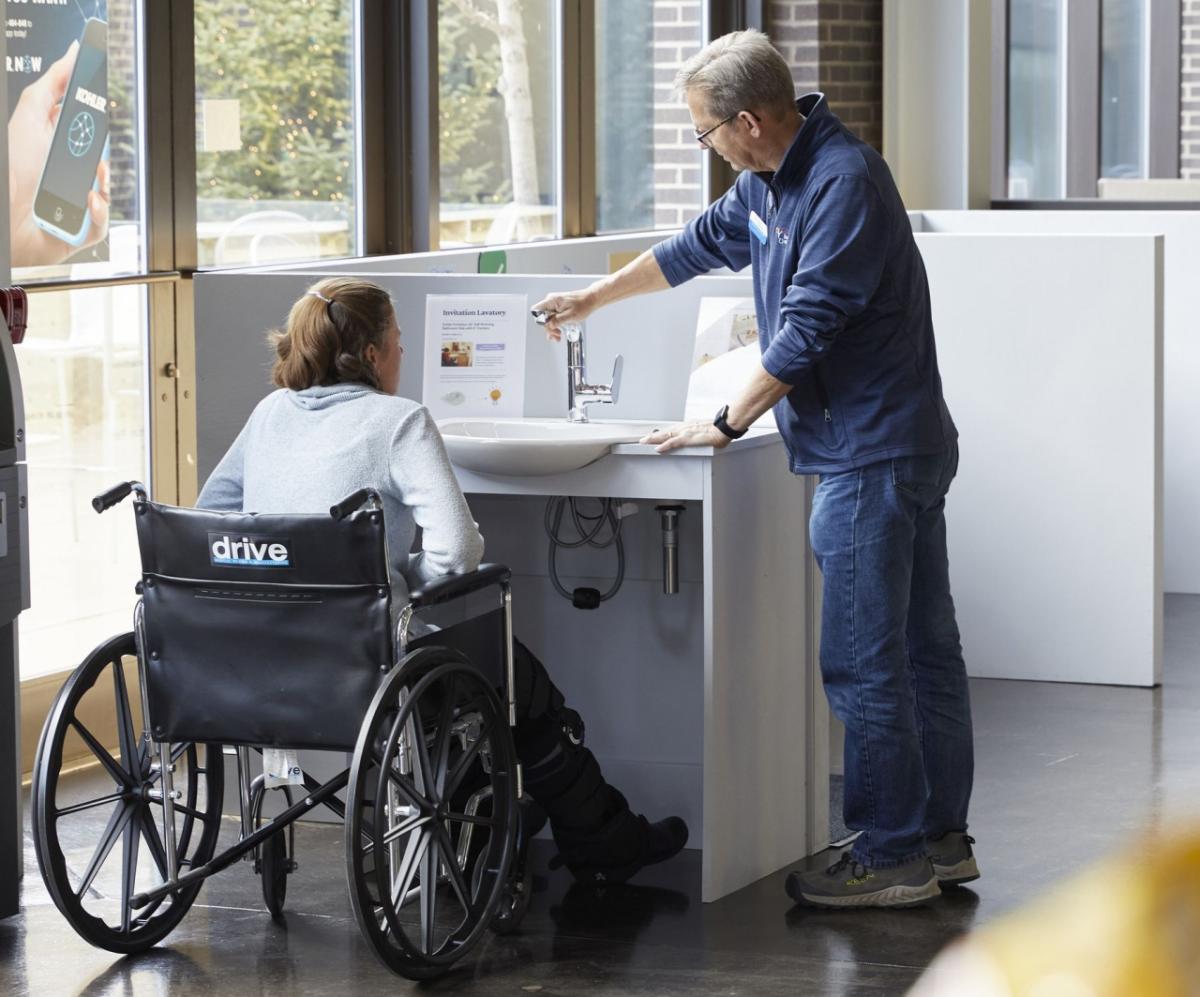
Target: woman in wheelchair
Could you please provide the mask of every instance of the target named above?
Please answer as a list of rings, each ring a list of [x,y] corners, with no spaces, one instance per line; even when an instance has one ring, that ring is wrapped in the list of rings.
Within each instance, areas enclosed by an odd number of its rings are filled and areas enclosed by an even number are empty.
[[[203,488],[196,505],[216,511],[272,513],[322,512],[357,489],[372,486],[383,498],[395,606],[405,605],[408,591],[441,576],[475,570],[485,545],[455,477],[436,425],[426,407],[397,395],[403,349],[390,295],[374,284],[349,278],[329,278],[316,284],[292,306],[285,329],[272,334],[275,356],[272,379],[279,389],[261,401]],[[682,819],[672,816],[654,823],[631,811],[624,796],[604,779],[595,757],[584,745],[584,723],[567,705],[539,660],[520,641],[514,642],[517,713],[514,741],[523,770],[525,790],[548,817],[562,863],[581,881],[623,882],[645,866],[673,857],[686,845],[688,830]],[[417,527],[421,528],[421,551],[411,554]]]

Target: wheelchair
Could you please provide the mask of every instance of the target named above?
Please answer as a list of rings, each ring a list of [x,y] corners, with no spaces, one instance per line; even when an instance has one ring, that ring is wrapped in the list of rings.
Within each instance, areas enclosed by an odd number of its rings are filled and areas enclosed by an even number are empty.
[[[365,488],[331,508],[329,516],[219,513],[152,503],[140,482],[125,482],[92,500],[100,513],[132,494],[142,566],[133,630],[102,643],[72,673],[53,702],[36,751],[31,817],[40,872],[55,904],[78,934],[92,944],[121,954],[143,951],[166,937],[188,911],[206,878],[242,860],[255,864],[268,911],[280,917],[295,857],[293,823],[322,804],[344,821],[345,867],[354,917],[375,954],[395,973],[416,980],[439,976],[470,952],[486,933],[516,930],[531,890],[521,779],[512,733],[516,718],[510,573],[496,564],[421,587],[394,614],[382,500]],[[269,747],[353,752],[349,768],[321,783],[306,772],[273,819],[263,817],[268,790],[262,776],[251,779],[252,752]],[[414,611],[479,593],[476,604],[497,586],[500,605],[434,633],[409,639]],[[218,852],[226,752],[237,756],[239,840]],[[64,764],[81,753],[100,762],[100,776],[80,792],[77,779],[64,785]],[[92,732],[104,720],[117,731],[114,751]],[[98,843],[94,810],[112,808]]]

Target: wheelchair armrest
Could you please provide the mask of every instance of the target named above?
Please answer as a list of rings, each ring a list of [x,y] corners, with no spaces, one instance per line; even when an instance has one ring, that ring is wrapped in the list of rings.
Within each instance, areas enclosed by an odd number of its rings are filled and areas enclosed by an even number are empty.
[[[415,590],[410,591],[410,604],[414,610],[442,603],[463,596],[491,585],[505,584],[512,574],[507,566],[498,564],[482,564],[477,570],[462,574],[446,575]]]

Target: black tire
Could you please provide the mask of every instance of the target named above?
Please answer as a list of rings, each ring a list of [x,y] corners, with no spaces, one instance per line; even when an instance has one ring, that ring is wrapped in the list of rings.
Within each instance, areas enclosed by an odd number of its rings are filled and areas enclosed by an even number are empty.
[[[442,647],[423,647],[409,654],[380,686],[364,721],[353,759],[347,796],[346,859],[352,905],[361,930],[380,960],[397,974],[416,980],[432,978],[447,971],[479,942],[502,902],[514,854],[517,825],[515,750],[505,711],[489,681],[458,652]],[[449,802],[467,774],[478,773],[482,754],[490,760],[484,778],[492,790],[491,813],[474,817],[452,811]],[[477,862],[482,863],[477,885],[469,887],[456,858],[465,833],[484,836]],[[406,808],[398,823],[390,823],[389,793]],[[413,760],[406,775],[398,768],[403,744]],[[467,746],[451,735],[455,725],[468,725]]]
[[[126,955],[152,947],[172,930],[190,907],[202,884],[198,883],[135,912],[128,908],[128,898],[166,880],[166,852],[161,834],[163,802],[148,797],[161,777],[152,770],[148,739],[139,715],[135,718],[122,662],[137,655],[134,635],[129,632],[112,638],[92,651],[68,678],[54,701],[41,735],[34,762],[31,818],[38,865],[53,901],[77,933],[93,945]],[[177,853],[181,872],[202,864],[213,856],[219,832],[223,785],[221,749],[217,745],[172,744],[175,786],[184,794],[175,804]],[[88,748],[112,783],[112,790],[93,799],[71,803],[58,800],[64,745],[69,736]],[[109,820],[97,843],[81,875],[73,877],[71,869],[82,836],[91,833],[88,825],[68,825],[67,818],[112,804]],[[120,750],[117,759],[98,741],[76,713],[94,688],[85,708],[92,716],[107,710],[116,720]],[[122,842],[119,883],[109,896],[95,887],[98,881],[108,890],[109,875],[100,880],[119,838]],[[138,854],[145,844],[158,876],[139,887]],[[112,683],[111,697],[96,683],[107,675]]]
[[[279,831],[267,838],[260,847],[260,870],[263,900],[273,919],[277,921],[282,920],[287,887],[287,877],[290,871],[290,859],[287,853],[287,840],[284,831]]]
[[[263,900],[274,921],[282,922],[287,886],[287,877],[294,869],[294,823],[270,836],[259,846],[255,867],[260,876]],[[261,776],[255,779],[251,792],[251,820],[254,830],[259,829],[263,825],[262,811],[267,792]],[[290,807],[294,802],[290,786],[285,785],[273,788],[283,793],[286,801],[285,806]]]

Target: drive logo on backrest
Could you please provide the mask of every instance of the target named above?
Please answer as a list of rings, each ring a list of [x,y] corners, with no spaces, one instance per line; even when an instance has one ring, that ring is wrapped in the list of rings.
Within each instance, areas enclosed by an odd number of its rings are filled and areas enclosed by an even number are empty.
[[[292,567],[288,538],[208,533],[211,563],[215,566],[227,566],[271,568],[287,568]]]

